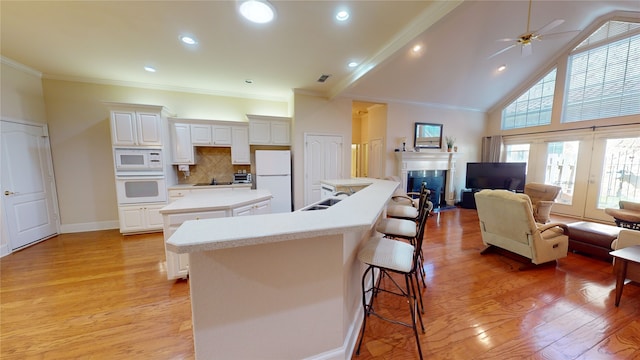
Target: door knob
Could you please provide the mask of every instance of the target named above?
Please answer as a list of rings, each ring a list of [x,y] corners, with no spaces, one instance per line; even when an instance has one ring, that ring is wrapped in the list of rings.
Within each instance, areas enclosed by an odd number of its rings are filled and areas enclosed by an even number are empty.
[[[14,192],[6,190],[4,193],[4,195],[8,196],[11,195],[15,194]]]

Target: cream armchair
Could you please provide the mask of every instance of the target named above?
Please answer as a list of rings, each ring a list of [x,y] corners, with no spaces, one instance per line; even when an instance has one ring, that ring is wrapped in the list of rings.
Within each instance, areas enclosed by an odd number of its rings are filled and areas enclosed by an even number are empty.
[[[640,245],[640,231],[625,229],[621,229],[617,239],[612,242],[611,246],[613,250],[621,249],[629,246],[636,245]],[[640,264],[629,262],[627,269],[627,278],[635,282],[640,283]]]
[[[487,247],[483,253],[493,247],[498,247],[531,259],[532,264],[540,264],[566,257],[568,249],[568,230],[566,225],[557,223],[542,224],[536,223],[533,215],[531,201],[527,195],[515,193],[505,190],[490,190],[486,189],[474,194],[477,208],[483,242]]]
[[[525,185],[524,192],[530,198],[535,220],[540,223],[546,223],[550,221],[550,214],[554,201],[561,191],[561,187],[557,186],[540,183],[529,183]]]

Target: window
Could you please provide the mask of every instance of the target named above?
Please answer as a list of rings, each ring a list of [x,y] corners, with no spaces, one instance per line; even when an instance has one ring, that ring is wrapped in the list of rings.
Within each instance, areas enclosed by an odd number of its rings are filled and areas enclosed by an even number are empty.
[[[551,123],[551,116],[556,78],[556,69],[554,68],[537,83],[513,102],[503,109],[502,116],[502,130],[529,127],[543,125],[547,125]]]
[[[598,119],[613,117],[640,114],[640,24],[615,21],[610,21],[605,24],[577,47],[568,59],[568,74],[564,100],[562,123]]]

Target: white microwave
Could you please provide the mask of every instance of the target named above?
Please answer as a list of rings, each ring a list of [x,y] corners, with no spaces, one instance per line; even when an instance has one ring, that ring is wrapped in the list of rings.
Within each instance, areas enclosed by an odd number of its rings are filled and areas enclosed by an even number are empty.
[[[132,176],[128,177],[116,177],[116,189],[118,201],[120,205],[143,203],[166,202],[167,198],[167,191],[164,177],[158,176]]]
[[[136,149],[116,148],[114,151],[115,165],[116,175],[124,175],[133,172],[139,173],[142,172],[146,172],[149,174],[158,174],[163,172],[163,158],[161,149]]]

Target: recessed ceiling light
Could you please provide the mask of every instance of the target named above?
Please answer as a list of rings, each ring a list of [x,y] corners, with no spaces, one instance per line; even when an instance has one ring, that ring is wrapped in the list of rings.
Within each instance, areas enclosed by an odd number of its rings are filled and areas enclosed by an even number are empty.
[[[503,64],[504,65],[500,65],[497,69],[498,72],[502,72],[502,71],[506,70],[507,66]]]
[[[420,52],[422,50],[422,46],[419,44],[415,45],[414,45],[412,49],[413,52],[416,53]]]
[[[180,41],[188,45],[195,45],[199,42],[192,37],[187,35],[184,35],[180,36]]]
[[[336,15],[336,19],[339,21],[346,21],[350,16],[349,12],[345,10],[340,10]]]
[[[358,66],[358,63],[356,62],[350,62],[348,65],[348,67],[352,68]]]
[[[156,69],[154,67],[150,66],[144,66],[144,69],[145,71],[155,73],[156,71]]]
[[[239,7],[239,11],[241,15],[250,21],[256,23],[267,23],[273,20],[275,13],[273,6],[268,2],[264,0],[248,0],[241,3]]]

